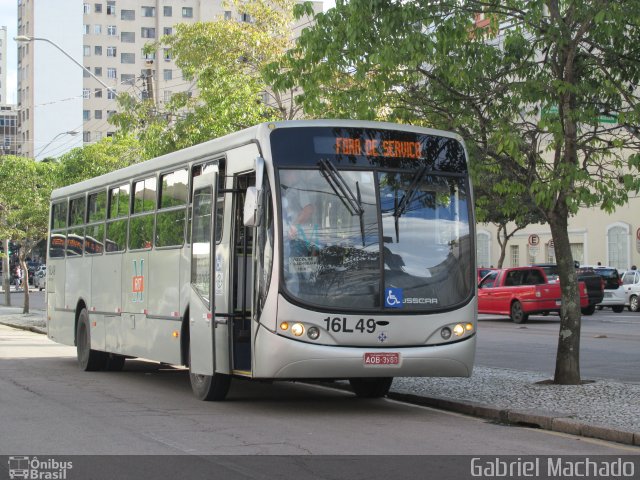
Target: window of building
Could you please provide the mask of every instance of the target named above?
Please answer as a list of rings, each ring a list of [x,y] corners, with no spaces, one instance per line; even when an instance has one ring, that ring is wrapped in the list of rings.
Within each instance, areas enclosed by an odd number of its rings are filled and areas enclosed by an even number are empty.
[[[143,27],[141,29],[141,37],[144,38],[155,38],[155,28]]]
[[[250,23],[252,22],[251,16],[247,13],[243,13],[241,17],[241,19],[243,22]]]
[[[87,45],[84,45],[83,48],[83,56],[87,57],[91,55],[91,46]]]
[[[164,90],[164,101],[165,103],[170,101],[172,97],[172,92],[168,90]]]
[[[107,92],[107,98],[110,100],[115,100],[117,95],[115,90],[113,89],[108,89]]]
[[[124,64],[135,64],[135,54],[133,53],[121,53],[121,63]]]
[[[172,70],[170,69],[164,69],[163,72],[163,79],[166,81],[172,80]]]
[[[115,1],[111,0],[109,1],[107,1],[107,15],[116,15],[116,10]]]
[[[91,119],[90,110],[83,110],[83,121],[89,121]]]
[[[121,42],[126,43],[135,43],[135,32],[121,32]]]
[[[143,49],[141,52],[141,57],[145,60],[155,60],[156,58],[156,53],[154,52],[145,52]]]
[[[83,69],[83,77],[85,78],[89,78],[90,76],[90,69],[89,67],[85,67],[85,69]]]
[[[510,255],[511,267],[516,267],[520,266],[519,253],[519,246],[517,245],[511,245],[510,248]]]
[[[102,67],[95,67],[94,70],[94,74],[99,77],[102,76]]]
[[[135,10],[123,10],[125,9],[121,10],[121,19],[124,20],[130,21],[135,20]]]
[[[103,55],[102,54],[102,46],[95,46],[94,49],[94,55],[99,56]]]
[[[163,15],[166,17],[171,17],[172,15],[172,6],[164,6],[163,9]]]
[[[117,72],[116,68],[107,68],[107,78],[117,79]]]
[[[86,3],[84,3],[83,6],[83,13],[86,14],[90,14],[91,12],[91,8],[90,4]]]
[[[89,143],[90,141],[90,131],[83,131],[83,142],[85,143]]]
[[[101,120],[103,118],[102,114],[103,114],[102,110],[94,110],[94,118],[97,120]]]
[[[102,4],[98,3],[97,2],[94,6],[94,9],[95,13],[102,13]]]
[[[102,98],[102,88],[95,88],[94,93],[94,98]]]
[[[143,6],[141,7],[142,11],[142,16],[145,17],[155,17],[155,7],[149,6]]]
[[[193,16],[193,8],[191,7],[183,7],[182,10],[182,17],[185,18],[192,18]]]
[[[107,35],[110,36],[117,36],[117,27],[114,25],[108,25],[107,28]]]
[[[491,265],[490,254],[490,233],[483,231],[477,231],[477,242],[476,246],[477,252],[477,263],[478,267],[488,267]]]
[[[232,18],[232,12],[230,11],[225,11],[224,14],[224,19],[227,20],[231,20]]]
[[[116,111],[114,110],[107,110],[107,119],[111,118],[112,116],[116,114]],[[110,137],[114,135],[114,132],[108,132],[107,135],[107,137]]]
[[[94,27],[94,34],[97,35],[101,35],[102,29],[102,25],[100,24],[95,24]]]
[[[134,85],[135,83],[135,75],[133,74],[122,74],[121,77],[121,84],[126,85]]]
[[[106,56],[109,57],[116,57],[117,53],[117,48],[114,46],[108,46],[106,50]]]
[[[574,261],[578,261],[580,264],[584,263],[584,244],[582,243],[570,243],[570,248],[572,255]]]
[[[164,48],[163,51],[163,57],[165,61],[169,61],[171,60],[171,56],[170,49],[168,48]]]
[[[619,270],[628,270],[630,266],[630,229],[628,225],[620,222],[607,226],[607,265],[615,268]]]
[[[84,35],[88,35],[90,32],[90,25],[86,24],[83,24],[83,33]]]
[[[90,94],[91,92],[89,88],[83,88],[83,99],[88,99],[90,98]]]
[[[166,35],[172,35],[172,27],[164,27],[163,30],[163,34]]]

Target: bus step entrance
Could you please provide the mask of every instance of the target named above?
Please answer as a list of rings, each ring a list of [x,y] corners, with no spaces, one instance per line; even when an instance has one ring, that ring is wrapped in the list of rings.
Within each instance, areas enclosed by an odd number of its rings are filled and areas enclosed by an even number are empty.
[[[240,319],[234,321],[233,336],[233,370],[250,371],[251,369],[251,333],[249,321],[244,321]],[[244,323],[247,323],[247,328],[245,328]]]

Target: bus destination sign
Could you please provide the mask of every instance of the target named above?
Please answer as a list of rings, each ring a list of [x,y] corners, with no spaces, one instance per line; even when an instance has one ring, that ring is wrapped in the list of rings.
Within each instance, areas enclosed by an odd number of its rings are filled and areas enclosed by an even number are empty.
[[[421,142],[400,140],[390,140],[364,139],[348,137],[336,137],[334,149],[336,155],[364,155],[372,157],[410,158],[417,159],[422,158],[422,147]]]

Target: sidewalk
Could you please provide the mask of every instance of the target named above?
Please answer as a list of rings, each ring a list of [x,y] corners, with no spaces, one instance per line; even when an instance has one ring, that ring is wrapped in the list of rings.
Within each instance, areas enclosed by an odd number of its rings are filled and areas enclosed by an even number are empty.
[[[390,394],[390,398],[480,417],[503,423],[534,427],[631,445],[640,446],[640,384],[628,383],[602,379],[576,386],[562,386],[546,383],[550,376],[540,373],[476,366],[472,378],[395,378]],[[46,334],[45,311],[34,310],[28,314],[22,314],[22,307],[0,307],[0,324]]]

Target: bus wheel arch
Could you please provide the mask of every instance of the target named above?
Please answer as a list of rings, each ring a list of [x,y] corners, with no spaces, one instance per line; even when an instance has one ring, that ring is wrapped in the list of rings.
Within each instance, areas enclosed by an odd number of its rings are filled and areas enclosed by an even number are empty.
[[[77,349],[77,359],[80,368],[85,371],[96,371],[104,369],[109,355],[105,352],[91,349],[91,337],[89,317],[87,309],[82,306],[77,315],[76,343]]]
[[[190,363],[189,352],[190,337],[189,322],[189,313],[190,315],[189,307],[187,307],[184,314],[181,326],[180,337],[180,354],[181,364],[188,367]]]
[[[88,317],[88,310],[86,305],[83,299],[80,299],[76,306],[75,312],[74,333],[74,345],[78,346],[78,326],[80,315],[83,309],[87,311],[87,319]]]

